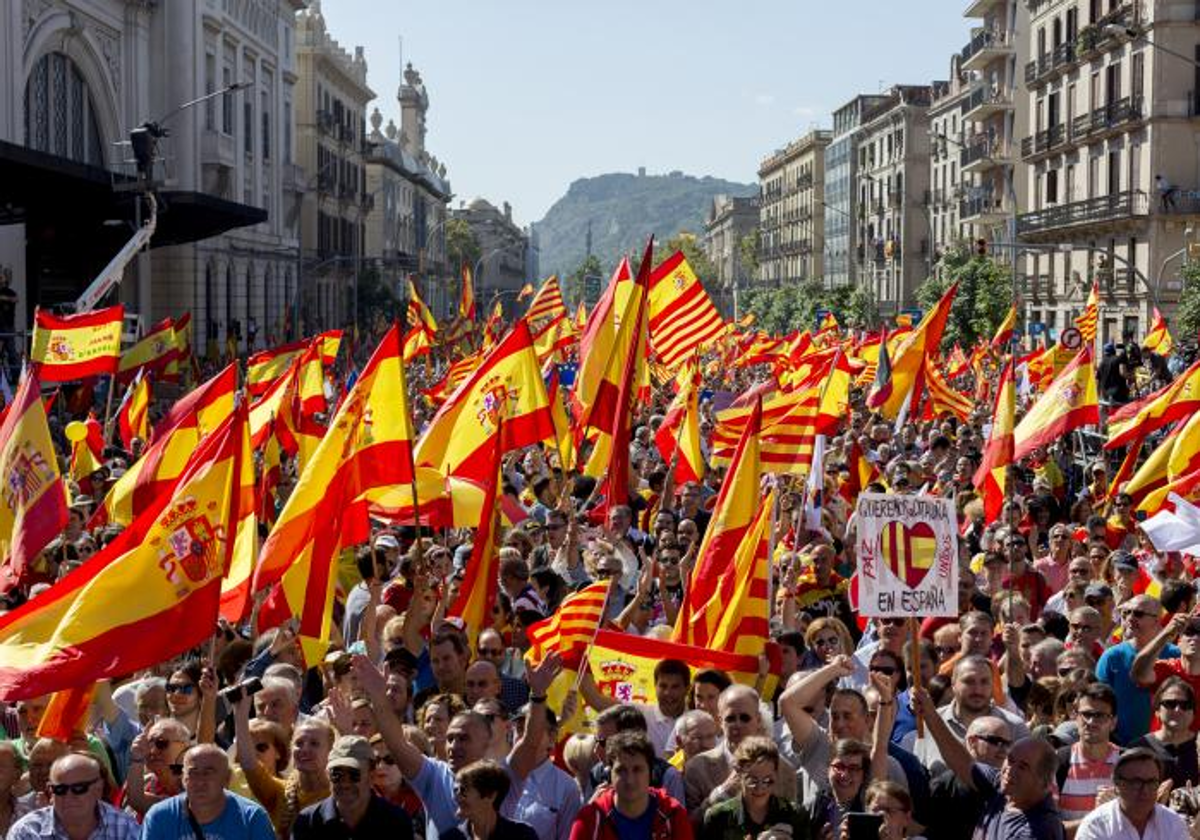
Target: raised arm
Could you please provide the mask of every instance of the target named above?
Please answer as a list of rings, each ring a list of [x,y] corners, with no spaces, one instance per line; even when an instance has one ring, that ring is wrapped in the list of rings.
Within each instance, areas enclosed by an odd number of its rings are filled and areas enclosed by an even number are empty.
[[[1176,613],[1168,623],[1154,638],[1148,645],[1139,650],[1132,663],[1131,674],[1134,682],[1146,687],[1154,682],[1154,664],[1162,650],[1180,633],[1190,618],[1190,614],[1184,613]]]
[[[946,765],[964,785],[974,790],[975,788],[972,776],[972,768],[974,761],[966,747],[949,729],[946,723],[938,713],[932,699],[924,688],[914,688],[911,693],[913,710],[924,722],[928,735],[932,737],[939,750],[942,759]]]
[[[887,781],[889,777],[889,757],[888,748],[896,716],[896,705],[893,687],[890,680],[879,674],[872,673],[870,677],[871,683],[879,698],[878,707],[873,724],[871,770],[872,779],[878,781]]]
[[[550,653],[536,666],[527,669],[525,678],[529,686],[530,695],[522,737],[517,741],[509,755],[509,767],[518,778],[525,779],[545,757],[544,737],[548,730],[546,713],[547,693],[554,680],[562,671],[562,662],[557,653]]]
[[[841,655],[825,666],[809,673],[795,684],[786,690],[780,699],[779,707],[790,730],[797,749],[810,738],[816,725],[815,721],[805,708],[814,704],[825,691],[827,685],[843,677],[851,676],[855,671],[850,656]]]
[[[355,655],[352,667],[358,677],[360,686],[368,696],[379,732],[403,776],[411,781],[418,775],[425,761],[424,754],[406,738],[402,722],[393,710],[387,694],[384,676],[375,665],[362,655]]]

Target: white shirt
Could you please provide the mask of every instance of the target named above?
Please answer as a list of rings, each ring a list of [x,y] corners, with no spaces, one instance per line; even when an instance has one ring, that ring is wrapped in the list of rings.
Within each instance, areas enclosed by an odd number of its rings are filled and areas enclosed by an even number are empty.
[[[1075,840],[1190,840],[1190,834],[1186,823],[1179,815],[1164,806],[1156,804],[1154,812],[1147,824],[1144,833],[1140,834],[1120,809],[1119,800],[1115,799],[1098,807],[1083,819],[1075,835]]]
[[[646,720],[648,728],[648,737],[655,748],[657,755],[664,757],[676,723],[677,718],[667,716],[659,708],[657,704],[642,704],[633,704],[642,712]]]
[[[572,777],[547,760],[534,769],[526,779],[524,789],[513,813],[513,818],[532,826],[540,838],[547,840],[568,840],[575,817],[582,806],[582,800],[578,785]]]

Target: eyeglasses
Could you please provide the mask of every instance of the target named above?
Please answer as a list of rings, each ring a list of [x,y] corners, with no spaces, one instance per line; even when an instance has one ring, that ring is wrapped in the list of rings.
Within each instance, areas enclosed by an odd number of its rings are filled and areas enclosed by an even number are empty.
[[[1154,613],[1138,609],[1129,609],[1124,614],[1126,618],[1131,618],[1136,620],[1149,617],[1155,618],[1159,617]]]
[[[1001,736],[988,734],[980,734],[973,736],[977,739],[997,748],[1006,749],[1011,746],[1011,741]]]
[[[1174,711],[1190,710],[1194,709],[1194,702],[1180,699],[1164,699],[1159,702],[1159,707],[1167,710]]]
[[[1110,713],[1098,711],[1082,710],[1075,712],[1079,718],[1087,722],[1100,722],[1108,719],[1111,717]]]
[[[169,748],[171,744],[176,742],[172,739],[166,738],[156,738],[149,741],[153,748],[160,752],[165,751]]]
[[[168,683],[165,687],[166,694],[170,694],[179,693],[185,695],[191,695],[195,690],[196,686],[190,683]]]
[[[881,626],[892,627],[902,627],[906,624],[906,619],[900,618],[884,618],[880,620]]]
[[[840,638],[836,637],[820,638],[814,639],[813,644],[814,647],[822,648],[831,647],[838,647],[840,644]]]
[[[739,723],[744,725],[750,723],[753,719],[753,715],[746,713],[732,713],[724,716],[723,720],[725,724],[730,724]]]
[[[768,790],[773,788],[776,782],[775,778],[763,777],[745,776],[742,781],[745,787],[759,790],[766,789]]]
[[[85,794],[89,789],[93,785],[101,780],[99,776],[89,781],[72,783],[66,783],[48,784],[49,791],[55,796],[61,797],[69,793],[77,796]]]
[[[895,675],[899,672],[896,667],[889,665],[871,665],[868,670],[872,673],[878,673],[890,677]]]
[[[1146,791],[1155,790],[1161,783],[1161,779],[1157,778],[1138,778],[1119,776],[1115,776],[1114,780],[1116,784],[1135,791]]]
[[[339,783],[343,781],[347,781],[354,783],[361,781],[362,774],[360,770],[355,768],[335,768],[328,773],[331,783]]]

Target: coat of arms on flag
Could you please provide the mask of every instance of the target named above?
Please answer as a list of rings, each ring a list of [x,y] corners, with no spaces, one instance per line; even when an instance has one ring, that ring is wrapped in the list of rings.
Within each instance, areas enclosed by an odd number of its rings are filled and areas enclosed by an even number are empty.
[[[927,496],[860,493],[856,515],[858,567],[856,578],[858,587],[858,608],[867,617],[954,617],[958,615],[958,570],[957,517],[952,499]]]

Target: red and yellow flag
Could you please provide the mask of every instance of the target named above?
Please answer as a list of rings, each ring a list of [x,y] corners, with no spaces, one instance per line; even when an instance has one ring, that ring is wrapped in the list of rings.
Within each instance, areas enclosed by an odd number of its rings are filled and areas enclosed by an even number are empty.
[[[1046,446],[1080,426],[1098,424],[1099,418],[1097,386],[1090,345],[1085,344],[1082,350],[1024,416],[1014,431],[1014,443],[1013,460],[1019,460],[1039,447]]]
[[[659,360],[669,368],[674,368],[694,354],[696,350],[718,340],[723,334],[725,323],[681,251],[677,252],[654,269],[649,278],[650,309],[649,314],[650,343]]]
[[[506,420],[502,413],[497,419],[495,430],[488,443],[494,474],[485,486],[485,495],[479,523],[472,540],[472,549],[456,599],[447,609],[447,616],[461,619],[473,650],[479,632],[492,623],[492,609],[495,603],[499,586],[499,571],[500,511],[498,501],[503,483],[501,472],[503,437]]]
[[[83,438],[72,441],[72,449],[69,467],[69,474],[72,480],[77,482],[100,469],[104,464],[103,451],[105,445],[102,426],[93,413],[89,413],[87,419],[79,424],[83,429]],[[68,424],[66,431],[70,436],[73,424]]]
[[[1013,304],[998,328],[991,342],[991,347],[994,352],[1001,353],[1008,352],[1015,332],[1017,317],[1016,306]]]
[[[568,315],[562,294],[560,282],[556,276],[551,276],[541,286],[531,301],[525,316],[530,323],[531,329],[534,333],[540,332],[548,323]]]
[[[957,280],[947,290],[937,304],[925,316],[917,327],[904,339],[891,357],[891,389],[886,399],[877,402],[880,412],[890,420],[895,420],[907,404],[918,396],[924,380],[925,358],[929,356],[937,357],[943,332],[958,288]]]
[[[60,382],[107,374],[116,374],[119,362],[124,310],[121,305],[75,315],[59,316],[40,310],[36,311],[31,356],[31,361],[38,365],[38,380],[48,382]]]
[[[29,370],[24,376],[0,426],[0,475],[5,476],[1,492],[4,504],[0,505],[0,590],[5,592],[22,582],[32,561],[66,526],[68,519],[66,491],[61,477],[36,374]]]
[[[463,263],[461,270],[461,290],[458,311],[459,319],[464,322],[474,322],[476,315],[476,306],[473,285],[473,279],[471,267]]]
[[[490,441],[500,416],[504,417],[504,438],[501,445],[504,452],[554,438],[555,432],[548,399],[527,324],[522,320],[449,397],[432,419],[416,450],[416,465],[435,469],[444,474],[475,479],[481,483],[491,481],[493,464],[490,459]]]
[[[1200,410],[1200,361],[1197,361],[1170,383],[1137,401],[1121,406],[1109,415],[1107,423],[1108,439],[1104,445],[1105,450],[1119,448]]]
[[[247,391],[253,397],[257,397],[266,392],[275,381],[284,376],[294,360],[298,357],[315,341],[319,341],[323,366],[328,367],[333,365],[338,353],[342,337],[342,330],[331,330],[312,338],[308,338],[256,353],[247,359]]]
[[[674,472],[676,485],[681,486],[690,482],[698,482],[703,479],[706,467],[702,451],[699,423],[699,403],[700,377],[697,360],[694,356],[681,371],[677,379],[679,389],[655,435],[655,443],[665,465],[675,462]]]
[[[955,417],[962,422],[966,422],[974,406],[971,399],[949,385],[943,376],[936,361],[927,357],[925,365],[925,380],[929,393],[929,406],[934,417],[948,414]]]
[[[531,665],[538,665],[549,653],[558,653],[562,659],[564,668],[576,669],[580,667],[584,653],[592,641],[602,620],[611,581],[602,581],[589,585],[566,597],[553,615],[526,628],[526,636],[530,644],[523,657]]]
[[[168,317],[150,328],[146,335],[128,350],[121,354],[117,374],[117,381],[123,383],[129,382],[142,371],[162,376],[172,362],[179,358],[180,353],[173,320]]]
[[[126,391],[117,413],[119,435],[126,451],[132,451],[133,438],[140,438],[145,444],[150,442],[150,432],[148,412],[151,398],[149,382],[140,372]]]
[[[1166,322],[1156,306],[1153,311],[1153,320],[1149,331],[1142,343],[1143,348],[1164,357],[1170,356],[1173,349],[1173,341]]]
[[[992,425],[981,463],[973,477],[973,483],[983,496],[986,521],[993,522],[1000,516],[1004,499],[1007,470],[1014,460],[1014,442],[1016,391],[1012,361],[1010,359],[1000,374],[993,411]]]
[[[1074,324],[1079,330],[1085,344],[1092,344],[1096,338],[1099,313],[1099,281],[1095,279],[1085,305],[1083,313],[1075,319]]]
[[[173,493],[162,495],[112,542],[90,560],[39,597],[0,618],[0,696],[8,702],[80,686],[161,663],[211,637],[215,626],[222,579],[229,565],[237,523],[244,415],[233,417],[200,444],[190,458]]]
[[[572,435],[560,385],[559,372],[556,365],[549,364],[543,367],[543,377],[546,382],[548,399],[555,432],[556,446],[560,461],[559,467],[566,473],[574,472],[576,461],[575,443]]]
[[[419,294],[414,278],[411,274],[408,279],[407,324],[422,324],[430,334],[436,335],[438,331],[438,325],[432,313]]]

